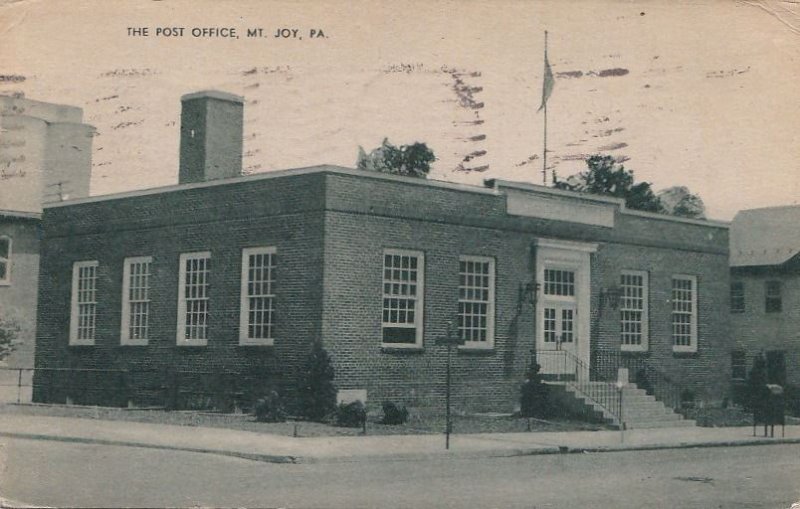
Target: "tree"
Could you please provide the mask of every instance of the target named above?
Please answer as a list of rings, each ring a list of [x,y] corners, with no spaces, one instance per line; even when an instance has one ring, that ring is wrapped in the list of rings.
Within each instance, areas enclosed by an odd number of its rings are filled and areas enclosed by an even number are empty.
[[[666,212],[667,213],[675,216],[698,219],[705,219],[705,205],[700,197],[690,192],[688,188],[684,186],[674,186],[659,192],[657,196]]]
[[[390,143],[385,137],[381,146],[373,150],[368,155],[360,145],[357,161],[357,169],[422,178],[427,178],[431,163],[436,160],[434,153],[425,143],[416,142],[409,145],[396,146]]]
[[[759,353],[753,360],[753,366],[748,375],[747,381],[746,408],[752,411],[764,403],[769,396],[769,390],[767,387],[768,378],[766,361],[763,353]]]
[[[334,411],[336,407],[336,399],[337,391],[333,383],[335,375],[330,358],[320,341],[315,341],[306,362],[306,370],[301,377],[300,386],[298,391],[301,414],[312,420],[320,420]]]
[[[15,350],[19,343],[18,339],[21,329],[18,323],[14,320],[0,316],[0,361],[5,359]]]
[[[634,183],[634,173],[617,164],[612,156],[593,155],[586,160],[587,170],[571,176],[565,181],[554,181],[553,188],[594,194],[611,196],[624,199],[626,207],[633,209],[651,212],[665,212],[658,198],[654,193],[649,182]]]

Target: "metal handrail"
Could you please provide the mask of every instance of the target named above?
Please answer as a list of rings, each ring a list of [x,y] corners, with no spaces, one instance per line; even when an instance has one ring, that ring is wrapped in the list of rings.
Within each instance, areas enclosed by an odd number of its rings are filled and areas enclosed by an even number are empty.
[[[588,364],[568,350],[542,350],[536,352],[537,362],[541,365],[543,360],[548,367],[560,367],[560,373],[555,373],[557,380],[572,388],[582,396],[587,398],[604,409],[605,413],[611,416],[616,424],[621,424],[622,411],[621,407],[620,388],[616,383],[616,373],[613,378]]]
[[[683,385],[678,383],[652,364],[645,358],[617,351],[598,349],[593,352],[593,365],[600,371],[607,372],[612,371],[615,376],[620,368],[626,368],[629,373],[630,381],[660,402],[676,411],[680,411],[682,406],[682,395],[687,388]]]

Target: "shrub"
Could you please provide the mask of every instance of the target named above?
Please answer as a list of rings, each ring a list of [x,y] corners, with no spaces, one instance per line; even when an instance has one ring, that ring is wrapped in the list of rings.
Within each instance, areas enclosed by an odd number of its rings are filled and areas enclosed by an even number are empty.
[[[312,420],[322,420],[336,409],[336,397],[337,391],[333,383],[334,377],[334,370],[329,356],[320,341],[316,341],[313,346],[306,363],[306,370],[301,377],[300,385],[298,390],[299,406],[299,412],[305,417]]]
[[[335,418],[335,423],[337,426],[348,427],[360,427],[366,422],[366,409],[361,401],[355,401],[350,403],[341,403],[336,407]]]
[[[266,397],[258,399],[254,407],[254,414],[257,422],[282,422],[285,420],[286,416],[280,397],[276,391],[271,391],[269,395]]]
[[[752,411],[757,407],[763,403],[769,396],[769,390],[767,387],[767,370],[766,361],[763,354],[758,354],[754,359],[752,368],[748,375],[746,383],[744,399],[745,403],[745,410]]]
[[[693,390],[689,389],[683,389],[680,394],[681,408],[693,408],[695,405],[696,396]]]
[[[797,417],[800,417],[800,387],[788,384],[784,388],[784,394],[786,406],[786,412],[790,415]]]
[[[520,410],[523,417],[531,417],[544,418],[548,417],[550,413],[549,394],[549,387],[544,382],[539,372],[542,367],[533,360],[530,366],[526,373],[526,379],[521,388]]]
[[[401,405],[399,406],[390,401],[385,401],[382,405],[383,415],[382,424],[391,425],[399,425],[407,422],[409,414],[407,409]]]

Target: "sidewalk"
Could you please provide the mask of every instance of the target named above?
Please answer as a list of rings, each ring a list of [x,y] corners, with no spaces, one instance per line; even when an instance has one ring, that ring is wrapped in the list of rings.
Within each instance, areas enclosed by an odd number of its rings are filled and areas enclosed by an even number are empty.
[[[785,438],[780,438],[781,428],[776,426],[776,438],[752,437],[752,427],[712,428],[673,428],[629,430],[624,433],[624,442],[619,431],[546,432],[451,435],[450,450],[444,450],[444,435],[404,435],[295,438],[235,430],[116,421],[19,415],[0,415],[0,436],[20,438],[142,447],[218,454],[274,463],[297,463],[414,460],[440,458],[464,458],[497,457],[543,454],[698,447],[800,443],[800,426],[786,426]],[[756,431],[763,433],[763,426]]]

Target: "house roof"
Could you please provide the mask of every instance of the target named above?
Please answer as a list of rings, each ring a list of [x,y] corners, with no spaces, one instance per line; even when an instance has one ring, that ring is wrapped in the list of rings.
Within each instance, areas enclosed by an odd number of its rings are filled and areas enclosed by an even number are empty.
[[[740,211],[734,218],[731,226],[730,237],[730,266],[735,267],[760,266],[775,266],[784,264],[800,253],[800,206],[781,206]]]

